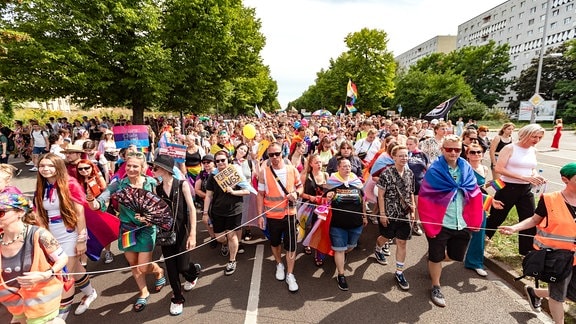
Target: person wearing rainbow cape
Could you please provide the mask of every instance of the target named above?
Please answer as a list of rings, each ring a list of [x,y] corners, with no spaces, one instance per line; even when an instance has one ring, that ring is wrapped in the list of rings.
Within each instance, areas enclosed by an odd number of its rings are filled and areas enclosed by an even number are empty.
[[[432,282],[431,301],[439,307],[446,307],[445,299],[440,289],[440,280],[442,269],[442,262],[446,259],[457,261],[463,261],[471,236],[471,231],[476,231],[480,228],[483,218],[483,197],[478,185],[472,167],[460,155],[462,148],[462,143],[460,138],[454,135],[449,135],[444,138],[441,148],[442,155],[431,165],[424,178],[418,197],[418,208],[422,225],[428,241],[428,268]]]

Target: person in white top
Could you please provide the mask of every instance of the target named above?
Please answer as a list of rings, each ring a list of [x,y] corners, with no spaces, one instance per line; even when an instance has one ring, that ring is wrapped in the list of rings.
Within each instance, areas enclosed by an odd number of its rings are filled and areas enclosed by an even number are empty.
[[[535,201],[533,192],[531,190],[533,186],[538,186],[542,185],[547,181],[539,173],[536,168],[537,166],[536,151],[535,146],[543,137],[545,130],[537,124],[529,124],[520,129],[518,135],[518,142],[506,146],[501,150],[494,170],[501,175],[500,179],[505,183],[505,186],[495,194],[494,199],[503,202],[504,209],[496,209],[492,207],[486,225],[486,234],[488,238],[492,237],[498,227],[505,221],[511,208],[515,206],[518,213],[518,217],[520,222],[533,216],[535,209]],[[533,237],[536,232],[534,227],[520,232],[522,234],[519,238],[519,253],[525,255],[532,249]]]
[[[374,129],[370,129],[368,132],[367,137],[356,142],[354,146],[355,152],[358,157],[366,164],[367,164],[373,159],[375,155],[379,150],[381,145],[380,141],[377,137],[378,130]]]
[[[35,121],[31,123],[32,125],[31,137],[32,155],[32,159],[34,166],[28,171],[34,172],[38,172],[38,161],[41,154],[49,153],[50,149],[48,136],[49,136],[48,132],[43,129],[38,123],[39,122]]]

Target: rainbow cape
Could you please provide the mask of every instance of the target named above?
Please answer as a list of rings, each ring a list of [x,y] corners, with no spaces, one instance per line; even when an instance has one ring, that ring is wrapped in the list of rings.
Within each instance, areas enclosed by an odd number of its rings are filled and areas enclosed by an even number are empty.
[[[426,173],[419,192],[418,199],[418,209],[423,228],[428,237],[435,237],[441,230],[444,217],[448,206],[455,196],[458,190],[462,190],[464,194],[464,200],[463,217],[468,227],[477,228],[481,226],[483,218],[483,196],[477,184],[476,178],[472,169],[468,163],[462,158],[458,158],[457,165],[461,173],[460,180],[458,184],[451,176],[448,169],[448,165],[444,157],[440,156],[437,161],[434,162]]]
[[[355,174],[351,173],[350,174],[351,179],[345,180],[340,176],[338,172],[334,172],[328,179],[326,185],[326,189],[330,190],[334,188],[341,187],[339,186],[344,185],[347,187],[351,187],[349,186],[355,187],[360,189],[363,188],[363,184],[361,180]]]
[[[86,254],[91,260],[95,261],[99,260],[102,250],[105,246],[118,239],[120,224],[120,222],[118,218],[108,213],[97,210],[91,210],[86,201],[83,189],[76,179],[71,177],[69,184],[70,191],[72,196],[72,200],[83,205],[86,223],[88,237]]]

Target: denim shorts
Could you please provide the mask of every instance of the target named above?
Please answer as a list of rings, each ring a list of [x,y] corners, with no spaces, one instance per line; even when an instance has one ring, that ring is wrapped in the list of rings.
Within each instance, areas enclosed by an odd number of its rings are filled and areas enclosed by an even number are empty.
[[[363,225],[355,228],[347,229],[336,227],[330,227],[330,236],[332,244],[332,249],[335,251],[345,251],[353,248],[357,246],[358,241],[363,229]]]
[[[47,147],[33,147],[33,149],[32,154],[37,155],[38,155],[42,154],[47,153],[46,148]]]

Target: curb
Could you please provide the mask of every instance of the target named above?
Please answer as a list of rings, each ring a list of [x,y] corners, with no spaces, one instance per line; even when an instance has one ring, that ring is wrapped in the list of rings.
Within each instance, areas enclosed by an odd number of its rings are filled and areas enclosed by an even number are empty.
[[[506,283],[515,288],[518,293],[524,298],[527,298],[524,294],[524,287],[528,285],[530,286],[534,286],[534,282],[528,279],[514,280],[521,275],[517,273],[517,272],[508,265],[504,263],[494,259],[492,257],[489,253],[485,252],[484,264],[488,268],[498,276],[503,279]],[[570,311],[565,311],[565,322],[576,322],[576,315],[572,309],[568,310]],[[548,300],[545,297],[542,301],[542,311],[545,311],[549,316],[550,314]]]

